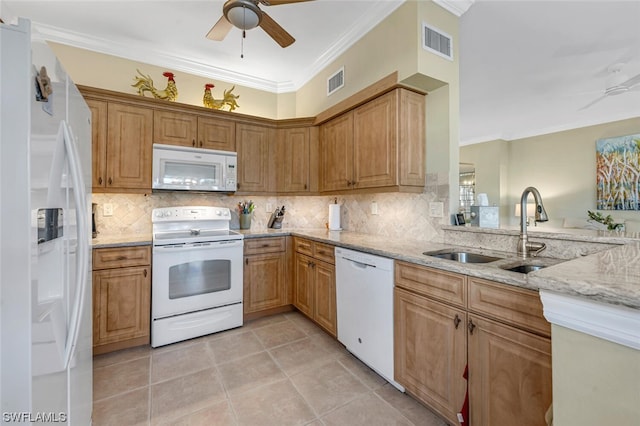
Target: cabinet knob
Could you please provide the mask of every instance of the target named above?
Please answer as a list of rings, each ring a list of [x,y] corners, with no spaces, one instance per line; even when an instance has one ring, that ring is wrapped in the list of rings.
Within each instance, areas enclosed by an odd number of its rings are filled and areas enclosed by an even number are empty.
[[[146,278],[147,276],[147,269],[144,269],[143,272],[144,277]]]
[[[202,147],[203,146],[203,142],[201,141],[199,141],[199,146]]]
[[[245,258],[245,265],[248,265],[249,259],[247,258]]]
[[[456,314],[454,319],[454,323],[455,329],[458,329],[459,325],[461,321],[460,317]]]
[[[100,177],[98,178],[98,182],[101,186],[103,182],[103,181],[102,177]]]
[[[471,319],[470,321],[469,319],[468,328],[470,334],[473,334],[473,332],[476,327],[475,323],[474,325]]]
[[[112,179],[110,176],[108,179],[108,184],[111,185],[112,185]]]
[[[196,142],[194,138],[192,141],[192,146],[195,147],[196,147]]]
[[[304,190],[307,190],[308,186],[307,188],[307,184],[304,184]]]

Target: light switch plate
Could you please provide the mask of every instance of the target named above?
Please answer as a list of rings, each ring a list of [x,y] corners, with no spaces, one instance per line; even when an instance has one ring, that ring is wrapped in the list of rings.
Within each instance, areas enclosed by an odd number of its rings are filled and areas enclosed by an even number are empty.
[[[430,217],[444,217],[443,208],[444,207],[443,202],[430,202],[429,205],[429,209]]]
[[[107,217],[113,215],[113,205],[110,203],[105,203],[103,207],[103,216]]]
[[[379,214],[378,209],[378,205],[376,201],[372,201],[370,206],[370,210],[372,215],[377,215]]]

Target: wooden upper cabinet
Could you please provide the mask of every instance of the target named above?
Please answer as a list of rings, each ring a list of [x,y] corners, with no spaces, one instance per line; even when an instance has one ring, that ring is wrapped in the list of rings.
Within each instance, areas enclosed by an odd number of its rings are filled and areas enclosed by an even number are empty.
[[[93,99],[86,100],[92,115],[92,185],[94,189],[104,188],[107,181],[107,125],[107,102]]]
[[[238,156],[238,191],[247,192],[267,192],[272,190],[271,178],[269,170],[269,160],[271,133],[273,130],[267,127],[262,126],[239,123],[236,128],[236,144]]]
[[[278,165],[276,172],[276,184],[278,192],[308,192],[310,185],[310,131],[309,127],[282,129],[278,130],[278,136],[276,144],[276,162]]]
[[[236,126],[235,122],[211,117],[198,116],[197,146],[201,148],[228,151],[236,151]]]
[[[358,108],[354,112],[353,124],[354,128],[353,145],[354,168],[353,181],[353,188],[366,188],[396,185],[397,161],[397,136],[396,125],[398,117],[397,105],[398,91],[392,91]]]
[[[320,179],[320,187],[321,191],[328,191],[350,189],[353,181],[353,113],[349,112],[331,120],[321,125],[320,130],[320,148],[321,152]]]
[[[156,110],[155,109],[153,121],[153,142],[156,143],[195,147],[197,134],[197,118],[194,114]]]
[[[366,103],[321,125],[320,138],[321,160],[320,175],[321,191],[330,191],[350,189],[383,188],[391,188],[418,191],[425,183],[425,152],[426,148],[424,95],[402,88],[397,88]]]
[[[107,155],[107,188],[134,189],[151,189],[153,120],[153,109],[109,102],[108,106]]]
[[[196,114],[159,110],[154,110],[154,143],[167,144],[227,151],[235,151],[236,144],[235,139],[235,122],[218,118],[195,115]]]

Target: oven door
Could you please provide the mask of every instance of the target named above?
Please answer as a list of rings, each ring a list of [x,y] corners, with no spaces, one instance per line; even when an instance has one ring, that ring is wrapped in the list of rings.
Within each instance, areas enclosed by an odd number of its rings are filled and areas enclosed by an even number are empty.
[[[154,246],[153,251],[152,299],[152,318],[157,319],[179,314],[233,304],[242,302],[243,294],[242,260],[243,254],[243,240],[223,241],[163,246]]]

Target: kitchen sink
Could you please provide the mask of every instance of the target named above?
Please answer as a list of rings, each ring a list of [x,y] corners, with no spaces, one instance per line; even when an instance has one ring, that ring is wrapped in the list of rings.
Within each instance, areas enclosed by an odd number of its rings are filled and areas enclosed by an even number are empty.
[[[462,251],[437,251],[435,252],[424,252],[423,254],[425,255],[442,259],[451,260],[463,263],[487,263],[495,261],[502,259],[501,258],[474,253]]]
[[[519,266],[507,267],[502,267],[502,270],[503,269],[514,272],[523,273],[527,273],[539,270],[545,267],[546,266],[536,265],[517,265]]]

